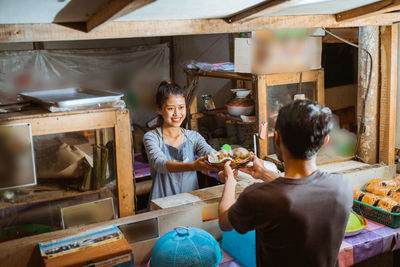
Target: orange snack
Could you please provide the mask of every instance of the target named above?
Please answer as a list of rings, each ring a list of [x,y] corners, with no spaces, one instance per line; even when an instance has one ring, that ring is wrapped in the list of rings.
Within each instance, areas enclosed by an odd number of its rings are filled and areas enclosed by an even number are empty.
[[[391,179],[387,180],[383,180],[381,183],[382,186],[393,187],[400,187],[400,181],[396,179]]]
[[[390,195],[392,191],[390,187],[387,187],[378,185],[374,187],[372,193],[379,196],[385,197],[390,196]]]
[[[395,201],[399,202],[400,204],[400,192],[393,192],[390,197],[392,199]]]
[[[375,186],[381,185],[379,184],[383,181],[380,179],[373,179],[369,181],[365,188],[366,191],[372,193],[374,188],[375,188]]]
[[[385,197],[380,199],[378,204],[377,207],[384,210],[395,213],[399,213],[400,211],[400,206],[397,202],[390,198]]]
[[[363,197],[365,193],[357,189],[353,189],[353,198],[356,200],[361,201],[361,200]]]
[[[362,202],[369,205],[373,206],[377,206],[379,202],[380,198],[380,197],[375,195],[371,193],[365,193],[361,200],[361,202]]]

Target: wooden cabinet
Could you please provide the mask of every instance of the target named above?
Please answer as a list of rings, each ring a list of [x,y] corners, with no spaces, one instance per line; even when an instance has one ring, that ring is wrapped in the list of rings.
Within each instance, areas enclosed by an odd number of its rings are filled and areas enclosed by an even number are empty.
[[[42,109],[38,108],[20,112],[4,114],[0,114],[0,124],[29,123],[31,124],[33,136],[74,132],[88,130],[96,130],[112,128],[114,132],[115,148],[116,175],[118,198],[118,204],[119,216],[122,217],[133,215],[135,210],[134,203],[133,168],[129,112],[127,109],[111,108],[66,112],[52,113]],[[94,190],[86,192],[70,191],[64,194],[53,196],[50,199],[59,199],[65,197],[71,197],[94,193],[102,190]],[[38,195],[28,203],[45,201],[49,200],[49,196],[42,196]],[[19,203],[15,203],[10,205],[15,207]]]
[[[192,70],[186,70],[188,87],[193,83],[191,82],[201,76],[236,80],[240,87],[245,87],[253,90],[255,103],[257,131],[259,131],[263,123],[266,123],[269,129],[269,133],[265,139],[258,138],[257,153],[260,158],[265,158],[268,154],[268,138],[273,136],[273,125],[268,125],[268,88],[272,86],[303,83],[315,83],[313,94],[313,100],[323,105],[324,103],[324,70],[322,69],[293,73],[262,74],[238,73],[232,72],[212,71],[212,72]],[[198,82],[196,82],[192,94],[193,96],[190,104],[188,116],[190,121],[189,125],[192,130],[198,130],[198,119],[206,115],[203,113],[199,113],[199,110],[197,106],[197,98]],[[232,122],[242,123],[239,118],[230,118],[229,115],[226,119]]]

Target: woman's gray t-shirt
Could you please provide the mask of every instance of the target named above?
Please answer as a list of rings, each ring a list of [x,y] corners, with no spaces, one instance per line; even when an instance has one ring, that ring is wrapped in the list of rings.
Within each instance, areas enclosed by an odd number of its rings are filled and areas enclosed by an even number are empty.
[[[202,156],[208,155],[210,153],[214,150],[198,132],[187,130],[182,128],[185,138],[183,144],[178,147],[169,146],[164,142],[161,128],[157,128],[151,131],[150,131],[145,134],[143,140],[150,166],[151,174],[153,181],[151,196],[151,199],[154,199],[191,191],[198,189],[197,173],[195,171],[187,172],[180,172],[172,173],[168,172],[166,165],[167,161],[192,162],[195,160],[195,155]]]

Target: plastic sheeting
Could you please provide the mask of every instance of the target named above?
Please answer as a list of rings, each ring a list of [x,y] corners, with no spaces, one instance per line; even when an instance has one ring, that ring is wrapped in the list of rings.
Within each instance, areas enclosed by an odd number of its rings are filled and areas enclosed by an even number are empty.
[[[107,49],[56,50],[43,50],[0,52],[0,103],[9,103],[15,101],[18,93],[28,91],[54,89],[78,86],[100,90],[110,90],[123,92],[128,106],[131,110],[131,117],[135,123],[144,126],[146,121],[152,118],[156,114],[153,104],[155,91],[159,82],[170,78],[169,55],[169,49],[167,44],[159,44],[161,45],[141,46],[129,48]]]

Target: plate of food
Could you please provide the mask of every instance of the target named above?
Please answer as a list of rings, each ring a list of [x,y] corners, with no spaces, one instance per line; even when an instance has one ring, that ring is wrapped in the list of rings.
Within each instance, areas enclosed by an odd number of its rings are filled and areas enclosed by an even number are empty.
[[[227,161],[231,161],[231,167],[234,169],[245,167],[252,159],[254,154],[246,149],[242,147],[241,147],[230,150],[225,150],[223,149],[217,152],[213,152],[208,155],[207,160],[209,164],[218,169],[223,169],[225,164]]]
[[[362,232],[366,227],[368,224],[368,220],[363,217],[357,214],[353,211],[351,211],[346,228],[345,235],[345,237],[353,236],[358,234]]]

